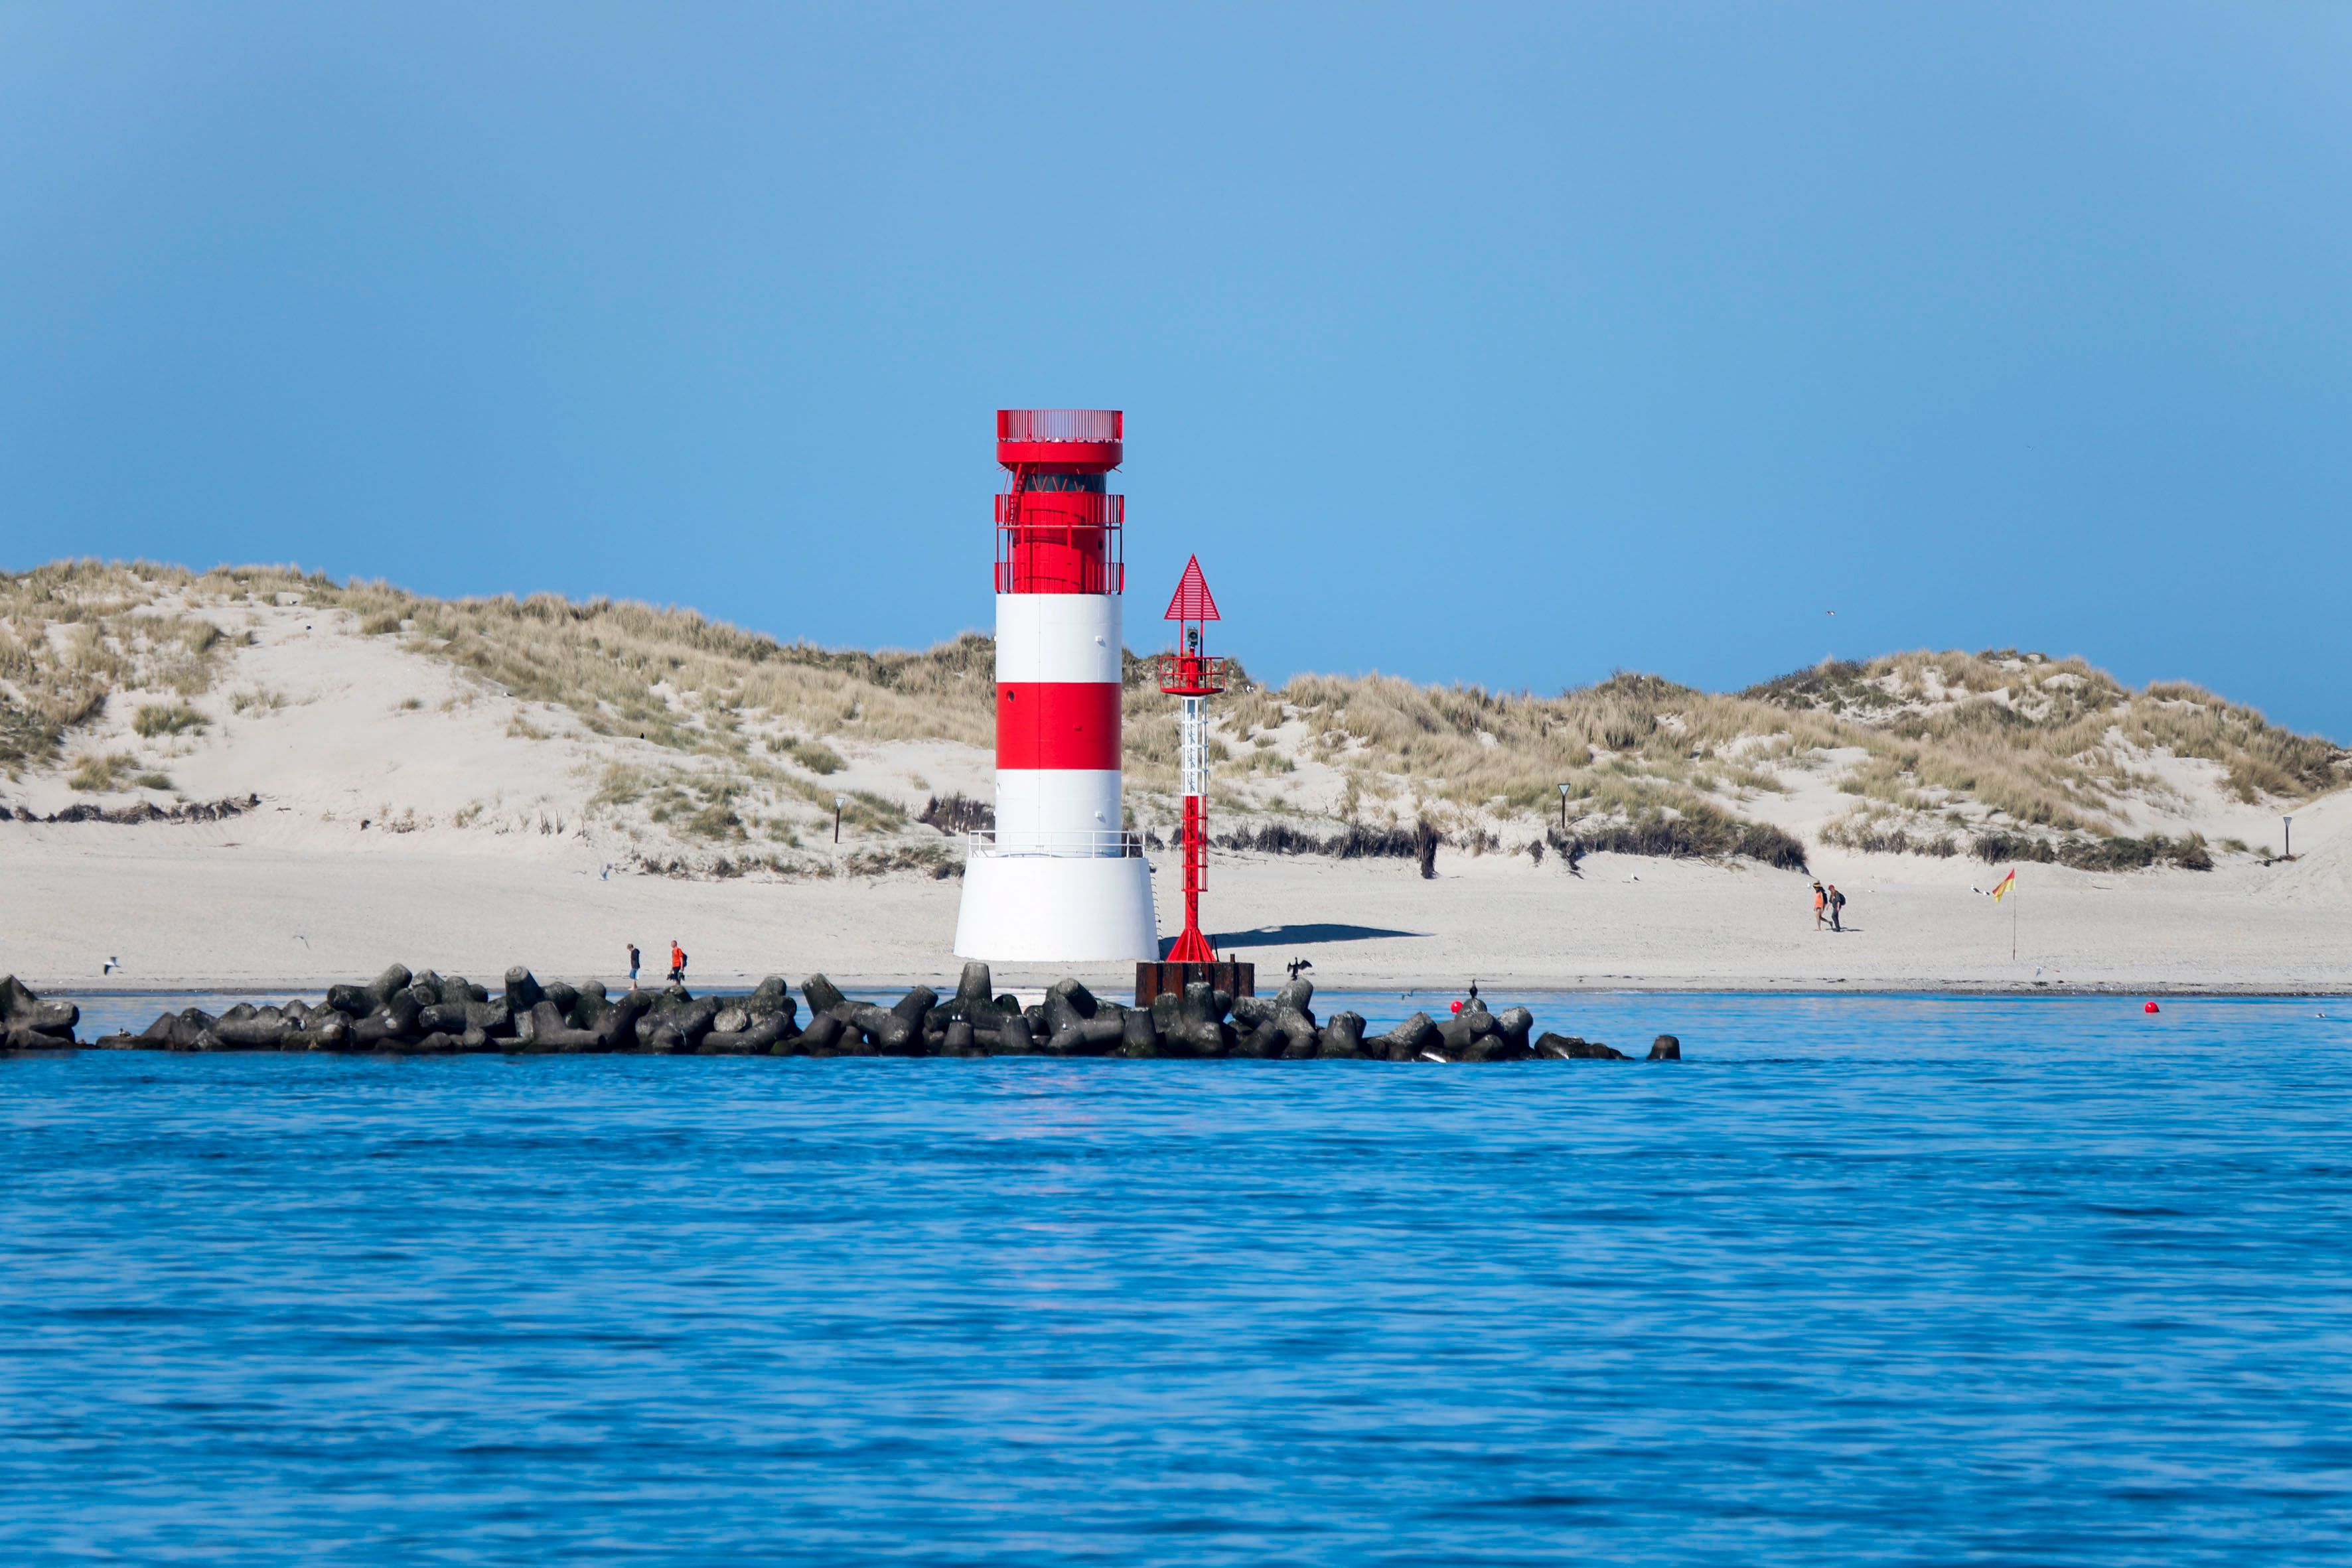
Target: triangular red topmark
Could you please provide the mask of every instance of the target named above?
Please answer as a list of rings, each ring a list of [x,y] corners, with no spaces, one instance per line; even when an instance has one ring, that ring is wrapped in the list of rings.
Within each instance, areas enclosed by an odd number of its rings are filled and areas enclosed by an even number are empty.
[[[1190,558],[1164,619],[1181,621],[1215,621],[1221,618],[1195,555]]]

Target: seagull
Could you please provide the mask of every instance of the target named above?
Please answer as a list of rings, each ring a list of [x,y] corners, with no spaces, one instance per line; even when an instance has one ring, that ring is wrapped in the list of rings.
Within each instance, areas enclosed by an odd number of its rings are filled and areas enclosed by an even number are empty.
[[[110,974],[121,965],[118,957],[110,956],[104,962],[102,968],[102,974]]]

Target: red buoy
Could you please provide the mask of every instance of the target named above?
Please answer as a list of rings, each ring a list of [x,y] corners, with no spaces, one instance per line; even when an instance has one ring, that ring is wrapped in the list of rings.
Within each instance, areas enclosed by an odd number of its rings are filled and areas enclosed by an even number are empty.
[[[2144,1003],[2144,1013],[2150,1014],[2157,1014],[2161,1010],[2156,1001],[2150,1000]]]

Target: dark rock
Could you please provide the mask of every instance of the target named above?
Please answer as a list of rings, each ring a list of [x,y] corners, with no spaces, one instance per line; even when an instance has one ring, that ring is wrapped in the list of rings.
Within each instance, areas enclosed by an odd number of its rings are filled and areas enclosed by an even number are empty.
[[[1496,1032],[1518,1049],[1525,1051],[1529,1046],[1534,1019],[1531,1010],[1522,1006],[1508,1009],[1496,1018]]]
[[[256,1011],[248,1016],[240,1018],[225,1016],[218,1021],[214,1031],[223,1044],[242,1049],[278,1050],[289,1028],[281,1017],[268,1017]]]
[[[698,1049],[702,1054],[771,1054],[786,1040],[788,1029],[797,1032],[790,1019],[781,1012],[772,1012],[753,1019],[740,1008],[722,1009],[717,1021],[724,1024],[732,1015],[745,1018],[746,1026],[733,1030],[716,1027],[702,1039]]]
[[[1023,1013],[1015,1013],[1005,1019],[999,1031],[1001,1051],[1006,1054],[1033,1054],[1036,1051],[1035,1039],[1029,1019]]]
[[[840,1054],[839,1046],[846,1027],[840,1018],[829,1012],[821,1012],[813,1017],[808,1027],[794,1042],[796,1051],[800,1053],[813,1056],[829,1056]]]
[[[1286,1008],[1297,1012],[1313,1021],[1311,1003],[1315,989],[1313,982],[1302,977],[1293,977],[1276,993],[1275,1004],[1277,1010]]]
[[[1433,1048],[1450,1061],[1465,1061],[1473,1044],[1479,1037],[1471,1019],[1456,1012],[1438,1020],[1436,1026],[1438,1039]]]
[[[1376,1040],[1367,1042],[1367,1052],[1391,1061],[1412,1061],[1438,1044],[1438,1028],[1425,1012],[1417,1012]]]
[[[771,976],[762,978],[744,1000],[744,1010],[755,1019],[777,1013],[796,1020],[799,1003],[791,996],[789,988],[780,977]]]
[[[802,984],[802,992],[813,1014],[832,1012],[845,1003],[847,998],[822,972],[806,977]]]
[[[909,1019],[893,1010],[868,1004],[855,1004],[849,1021],[870,1039],[877,1054],[897,1056],[919,1055],[921,1038],[919,1018]]]
[[[1134,1059],[1151,1059],[1161,1055],[1160,1032],[1155,1024],[1154,1013],[1150,1009],[1130,1009],[1123,1010],[1121,1017],[1121,1037],[1117,1054]]]
[[[1313,1059],[1320,1053],[1318,1031],[1310,1017],[1298,1009],[1279,1004],[1270,1022],[1283,1043],[1277,1054],[1287,1060]]]
[[[438,1002],[420,1009],[417,1017],[417,1028],[424,1032],[442,1031],[461,1032],[469,1026],[468,1004],[463,1001],[452,1003]]]
[[[1677,1036],[1670,1034],[1661,1034],[1656,1036],[1647,1056],[1648,1061],[1681,1061],[1680,1042]]]
[[[572,1028],[593,1030],[601,1027],[614,1009],[600,982],[592,982],[577,993],[564,1015]],[[628,994],[646,998],[646,1006],[649,1008],[660,999],[660,993],[640,991]]]
[[[569,1019],[581,1001],[581,992],[566,982],[558,980],[545,985],[545,999],[553,1003],[559,1013]]]
[[[984,1054],[978,1042],[977,1032],[972,1023],[959,1018],[949,1022],[941,1036],[940,1054],[956,1057],[971,1057]],[[985,978],[985,966],[982,966],[982,971]],[[968,974],[971,966],[966,966]]]
[[[1534,1054],[1532,1047],[1523,1040],[1517,1040],[1500,1032],[1484,1034],[1475,1039],[1461,1060],[1475,1062],[1515,1061],[1528,1060]]]
[[[967,1010],[961,1016],[969,1017],[969,1009],[975,1007],[994,1005],[992,993],[992,978],[990,966],[984,962],[974,960],[964,963],[952,1001]]]
[[[1241,1059],[1262,1060],[1279,1057],[1283,1045],[1282,1036],[1270,1017],[1261,1016],[1255,1025],[1245,1022],[1247,1013],[1238,1014],[1232,1027],[1234,1040],[1226,1054]]]
[[[1082,1019],[1093,1019],[1099,1010],[1099,1004],[1087,988],[1075,979],[1066,978],[1055,983],[1049,993],[1062,995],[1067,999]]]
[[[1042,1020],[1045,1035],[1049,1038],[1061,1036],[1088,1020],[1090,1015],[1080,1011],[1071,998],[1057,987],[1046,993],[1042,1004]]]
[[[1626,1055],[1601,1042],[1586,1040],[1580,1037],[1566,1036],[1547,1032],[1536,1040],[1533,1049],[1537,1054],[1569,1060],[1627,1060]]]
[[[1244,1033],[1255,1030],[1273,1017],[1276,1006],[1271,999],[1254,996],[1241,996],[1231,998],[1230,1018],[1234,1026]]]
[[[897,1016],[919,1030],[924,1019],[939,1001],[937,995],[929,987],[918,985],[904,995],[889,1010]]]
[[[362,988],[369,1001],[367,1011],[388,1002],[394,995],[404,990],[413,983],[413,976],[405,967],[395,963],[389,967]]]
[[[1323,1026],[1318,1038],[1318,1055],[1325,1059],[1345,1060],[1360,1058],[1365,1054],[1363,1033],[1365,1019],[1353,1010],[1345,1010],[1336,1015]]]
[[[518,966],[509,968],[505,974],[504,993],[510,1011],[518,1017],[528,1014],[536,1004],[545,997],[545,992],[528,967]]]
[[[1058,1055],[1106,1055],[1119,1048],[1124,1042],[1125,1025],[1122,1018],[1103,1016],[1074,1021],[1053,1036],[1045,1049]]]
[[[8,1031],[57,1037],[50,1044],[72,1044],[72,1033],[79,1019],[77,1005],[62,1001],[44,1001],[12,975],[0,977],[0,1028]]]

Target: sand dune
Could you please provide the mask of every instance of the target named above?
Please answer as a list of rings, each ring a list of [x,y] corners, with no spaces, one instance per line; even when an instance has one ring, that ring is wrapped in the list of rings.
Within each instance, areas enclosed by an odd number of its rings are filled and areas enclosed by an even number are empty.
[[[675,783],[730,760],[589,727],[570,709],[520,700],[476,674],[360,627],[351,610],[250,601],[226,613],[237,640],[194,704],[205,727],[178,736],[136,734],[139,707],[172,695],[127,688],[72,740],[76,754],[125,753],[190,800],[258,794],[262,804],[233,821],[205,824],[0,823],[0,967],[47,990],[226,984],[294,989],[401,961],[487,979],[516,961],[551,974],[617,977],[625,944],[685,943],[705,980],[824,970],[847,982],[934,978],[948,970],[958,890],[953,841],[904,819],[934,792],[988,793],[992,758],[982,747],[944,739],[872,741],[829,734],[825,774],[779,752],[730,840],[782,854],[792,873],[725,876],[647,873],[687,839],[674,816],[703,800]],[[2220,852],[2215,870],[2099,873],[2027,864],[2014,910],[1976,894],[1998,873],[1978,860],[1854,852],[1821,842],[1821,826],[1852,809],[1836,755],[1814,756],[1742,808],[1805,841],[1813,868],[1848,891],[1851,933],[1812,931],[1805,875],[1755,863],[1590,854],[1576,873],[1519,852],[1539,821],[1498,818],[1495,853],[1444,850],[1432,882],[1407,862],[1219,853],[1206,906],[1233,952],[1270,967],[1306,956],[1325,986],[1490,986],[1997,987],[2333,990],[2351,988],[2352,844],[2346,792],[2294,804],[2238,799],[2212,763],[2155,752],[2136,761],[2157,782],[2127,818],[2136,830],[2276,844],[2279,810],[2294,811],[2294,862]],[[0,804],[44,815],[92,798],[57,766],[0,786]],[[1269,743],[1297,749],[1286,789],[1337,774],[1297,734]],[[837,790],[874,803],[834,846],[828,805]],[[1162,931],[1173,931],[1172,856],[1158,863]]]

